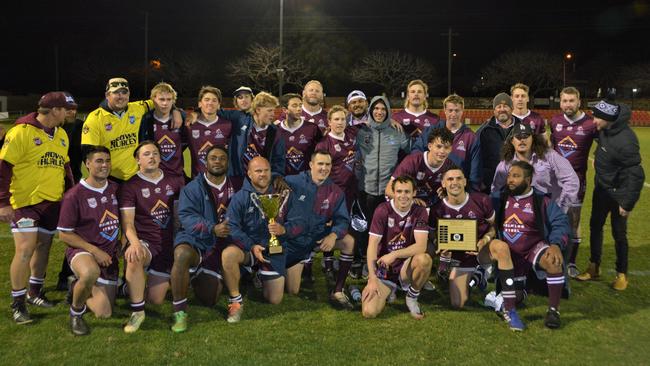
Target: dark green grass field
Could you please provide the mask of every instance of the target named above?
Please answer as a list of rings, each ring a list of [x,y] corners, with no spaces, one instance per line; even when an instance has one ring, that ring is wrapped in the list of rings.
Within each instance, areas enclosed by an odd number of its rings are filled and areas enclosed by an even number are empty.
[[[412,320],[407,313],[402,294],[377,320],[363,320],[359,312],[337,310],[328,303],[324,276],[317,269],[315,285],[303,287],[299,296],[286,296],[282,304],[275,306],[262,303],[260,292],[250,287],[245,294],[245,313],[240,324],[225,323],[226,299],[222,296],[214,309],[200,306],[190,298],[188,333],[174,334],[170,331],[171,301],[161,306],[147,306],[147,319],[138,333],[125,335],[121,328],[129,313],[128,303],[119,299],[112,319],[96,320],[91,313],[85,316],[92,330],[91,336],[76,338],[68,330],[68,308],[63,301],[65,293],[53,291],[64,247],[57,239],[53,245],[46,283],[47,296],[60,303],[52,309],[30,308],[35,321],[31,326],[16,326],[11,319],[10,304],[9,264],[13,255],[13,242],[5,223],[0,228],[0,365],[23,364],[188,364],[297,365],[310,364],[327,365],[366,364],[370,365],[447,364],[524,364],[633,365],[650,364],[650,228],[646,227],[650,213],[650,188],[646,187],[629,221],[630,261],[630,286],[625,292],[616,292],[608,287],[614,276],[614,250],[609,227],[605,227],[605,242],[602,280],[591,283],[572,282],[573,296],[561,303],[562,327],[552,332],[543,326],[546,298],[531,295],[520,313],[528,328],[522,333],[514,333],[491,311],[481,306],[482,294],[474,293],[467,308],[461,312],[450,309],[445,291],[424,292],[420,299],[426,318],[421,321]],[[650,129],[637,128],[646,172],[650,172]],[[589,186],[582,218],[582,236],[587,238],[593,174],[591,170]],[[590,245],[586,239],[578,258],[579,268],[586,268]]]

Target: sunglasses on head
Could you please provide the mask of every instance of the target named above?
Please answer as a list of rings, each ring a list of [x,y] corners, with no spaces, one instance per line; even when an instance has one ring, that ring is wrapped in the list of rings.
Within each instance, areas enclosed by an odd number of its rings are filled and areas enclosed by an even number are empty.
[[[128,88],[128,86],[129,86],[127,82],[111,82],[110,84],[109,82],[109,87],[113,88],[114,87],[123,87]]]

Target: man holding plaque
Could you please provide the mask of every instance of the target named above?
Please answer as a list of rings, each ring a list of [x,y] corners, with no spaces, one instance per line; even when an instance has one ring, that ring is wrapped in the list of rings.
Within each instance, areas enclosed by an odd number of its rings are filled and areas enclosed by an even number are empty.
[[[509,169],[506,187],[500,192],[493,192],[492,197],[495,210],[495,223],[498,238],[506,242],[509,246],[516,277],[527,276],[531,269],[535,271],[538,279],[546,279],[548,288],[549,306],[544,323],[546,327],[553,329],[560,327],[560,315],[558,308],[565,280],[563,269],[563,250],[567,246],[570,230],[567,216],[551,198],[532,187],[534,169],[532,165],[523,161],[514,161]],[[518,320],[515,309],[515,291],[504,291],[504,319],[510,323],[510,329],[520,331],[525,328],[523,322],[514,320],[513,316]]]
[[[295,267],[305,257],[295,258],[286,247],[288,240],[303,234],[304,229],[299,217],[302,213],[294,210],[296,215],[292,215],[291,204],[286,205],[288,191],[277,192],[271,184],[271,169],[269,161],[259,155],[251,159],[248,165],[248,180],[244,181],[242,189],[232,197],[226,216],[230,226],[230,233],[235,245],[227,246],[222,255],[225,281],[231,296],[239,293],[239,266],[251,255],[258,266],[263,284],[263,296],[269,303],[276,304],[280,303],[283,297],[286,276],[287,282],[291,282],[291,276],[300,274]],[[240,299],[240,310],[238,314],[229,315],[228,322],[238,322],[243,310]]]
[[[340,249],[340,264],[335,286],[330,296],[331,300],[345,308],[351,309],[353,305],[343,291],[346,279],[353,259],[354,241],[353,237],[346,232],[351,221],[346,207],[345,194],[329,177],[332,166],[332,156],[325,150],[316,150],[311,156],[311,160],[309,164],[310,170],[285,178],[292,190],[293,195],[297,197],[295,201],[297,209],[302,213],[309,216],[309,226],[308,235],[301,236],[298,240],[307,240],[306,245],[291,246],[291,250],[300,249],[307,250],[296,255],[310,258],[312,248],[315,251],[330,252],[336,249]],[[288,293],[297,294],[300,287],[300,276],[294,276],[295,282],[287,282]]]
[[[476,220],[477,238],[475,250],[452,250],[452,268],[449,278],[449,286],[450,298],[452,307],[459,309],[463,307],[469,295],[469,283],[473,273],[479,269],[478,265],[488,265],[494,261],[498,262],[498,277],[504,293],[514,293],[514,282],[513,265],[508,245],[504,242],[495,238],[494,220],[495,216],[491,200],[487,195],[477,192],[468,193],[466,190],[467,180],[461,167],[452,167],[443,174],[442,184],[446,197],[433,207],[430,214],[431,228],[437,228],[439,219],[451,219]]]
[[[430,275],[432,264],[432,259],[426,252],[428,233],[428,216],[425,208],[414,203],[416,184],[410,176],[401,176],[392,181],[394,198],[379,205],[374,213],[370,229],[367,256],[367,263],[369,271],[367,284],[362,293],[362,314],[364,318],[374,318],[382,312],[388,299],[394,294],[398,287],[406,292],[406,304],[413,318],[420,319],[424,317],[417,300],[421,290]]]

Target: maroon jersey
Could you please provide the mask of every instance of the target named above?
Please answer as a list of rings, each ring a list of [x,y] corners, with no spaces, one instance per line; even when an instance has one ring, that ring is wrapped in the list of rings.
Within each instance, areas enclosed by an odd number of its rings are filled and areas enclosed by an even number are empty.
[[[151,180],[139,172],[122,185],[120,192],[120,210],[135,209],[135,222],[138,238],[147,242],[152,253],[157,253],[163,251],[172,251],[173,245],[174,223],[174,202],[178,197],[181,187],[179,180],[174,177],[167,176],[163,173],[157,180]]]
[[[154,114],[153,119],[153,129],[155,142],[159,145],[161,158],[160,169],[168,175],[180,176],[184,176],[184,172],[183,145],[187,144],[185,132],[185,128],[173,128],[171,116],[167,121],[158,120]]]
[[[327,112],[322,108],[317,112],[312,114],[311,112],[306,111],[303,106],[302,112],[302,116],[304,121],[317,125],[321,132],[321,134],[324,134],[328,127],[328,123]]]
[[[524,256],[534,247],[540,242],[544,240],[544,233],[538,230],[535,221],[535,215],[533,205],[533,190],[531,189],[529,193],[521,196],[508,197],[504,211],[504,219],[502,235],[505,242],[509,244],[510,250],[516,253]]]
[[[96,188],[91,186],[83,179],[66,193],[62,202],[57,229],[64,232],[74,232],[86,241],[112,256],[116,255],[119,246],[118,239],[120,228],[119,212],[117,196],[118,184],[109,180],[103,188]]]
[[[316,146],[316,150],[324,150],[329,152],[332,158],[332,166],[330,176],[333,182],[346,193],[346,203],[349,209],[357,195],[357,181],[354,170],[356,161],[355,156],[355,143],[356,139],[347,127],[345,131],[343,139],[337,137],[330,133],[321,140]]]
[[[219,185],[215,185],[206,178],[205,179],[210,189],[214,201],[217,214],[217,223],[221,223],[225,218],[227,208],[233,195],[240,190],[243,184],[243,177],[228,177]]]
[[[188,137],[192,163],[192,178],[196,177],[199,173],[205,172],[206,168],[206,152],[214,145],[221,145],[227,148],[230,143],[232,131],[232,125],[231,121],[219,117],[213,122],[206,122],[199,119],[188,128]]]
[[[407,213],[398,212],[395,208],[393,200],[380,204],[375,211],[370,229],[369,235],[380,238],[377,254],[378,259],[379,258],[389,253],[415,244],[415,232],[428,233],[428,217],[426,208],[414,204]],[[388,270],[380,268],[377,269],[377,276],[381,279],[387,279],[395,282],[399,276],[400,271],[405,259],[396,259]]]
[[[454,133],[454,138],[452,144],[452,153],[458,157],[463,162],[472,157],[467,156],[477,141],[475,132],[468,128],[461,128]]]
[[[263,128],[258,128],[254,123],[253,126],[248,133],[247,138],[247,142],[244,154],[242,154],[242,161],[243,171],[246,172],[248,164],[254,157],[261,156],[264,150],[264,147],[266,143],[266,136],[270,126],[266,126]],[[276,134],[274,142],[280,141],[279,133]]]
[[[526,115],[520,116],[513,113],[514,116],[520,119],[524,123],[528,123],[531,128],[535,134],[544,134],[546,130],[545,121],[541,115],[531,110],[530,109]]]
[[[430,221],[433,228],[437,228],[437,221],[439,218],[450,219],[477,219],[477,237],[481,238],[490,230],[490,222],[494,222],[495,214],[490,197],[482,193],[474,192],[472,193],[467,193],[465,201],[459,205],[452,205],[445,199],[441,200],[435,205],[430,214]]]
[[[438,201],[437,189],[441,187],[442,176],[448,169],[454,165],[452,161],[448,158],[437,168],[433,168],[428,165],[426,158],[429,152],[415,152],[407,156],[397,167],[391,177],[396,178],[402,175],[407,175],[416,180],[416,197],[425,201],[429,207]]]
[[[439,120],[439,116],[427,110],[416,114],[405,109],[403,109],[393,114],[391,118],[403,125],[405,135],[412,137],[412,142],[416,140],[426,128],[437,124]]]
[[[598,136],[598,132],[594,123],[593,118],[584,112],[582,117],[576,121],[571,121],[563,114],[557,115],[552,118],[550,122],[551,136],[551,142],[554,149],[571,163],[574,170],[578,173],[583,173],[587,171],[588,165],[588,157],[590,149],[594,139]]]
[[[286,127],[283,121],[278,127],[278,134],[280,139],[284,140],[286,151],[285,159],[286,163],[285,171],[285,175],[294,175],[309,169],[309,161],[316,145],[322,136],[321,132],[316,124],[308,123],[301,121],[298,127],[292,128]]]

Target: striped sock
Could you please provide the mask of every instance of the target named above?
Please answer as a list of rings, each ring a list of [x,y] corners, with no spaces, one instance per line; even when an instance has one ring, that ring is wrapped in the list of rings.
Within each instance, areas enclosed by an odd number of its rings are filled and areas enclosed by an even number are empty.
[[[44,283],[44,278],[41,278],[30,276],[29,281],[29,295],[33,297],[39,296],[41,293],[42,288]]]
[[[240,303],[244,300],[243,299],[241,294],[239,294],[235,296],[229,296],[228,302],[231,303]]]
[[[353,261],[353,254],[349,254],[341,253],[339,257],[339,269],[336,282],[335,288],[335,292],[339,292],[343,291],[343,288]]]
[[[87,309],[86,305],[79,309],[76,308],[71,305],[69,309],[70,313],[70,316],[79,316],[83,315],[86,311]]]
[[[145,306],[145,302],[143,299],[141,302],[133,303],[130,305],[133,312],[145,311],[144,310]]]
[[[328,272],[329,271],[333,270],[334,255],[333,251],[328,251],[330,252],[324,252],[323,257],[325,268]]]
[[[412,286],[409,286],[407,293],[407,296],[412,298],[416,298],[417,299],[420,294],[420,292],[419,290],[415,290]]]
[[[177,301],[172,301],[173,309],[174,312],[185,311],[187,308],[187,298],[184,298]]]
[[[25,297],[28,289],[24,288],[23,289],[15,290],[12,289],[11,294],[12,297],[14,302],[25,302]]]
[[[547,274],[546,282],[547,282],[549,297],[549,306],[558,309],[563,287],[565,282],[565,276],[561,273],[556,274]]]

